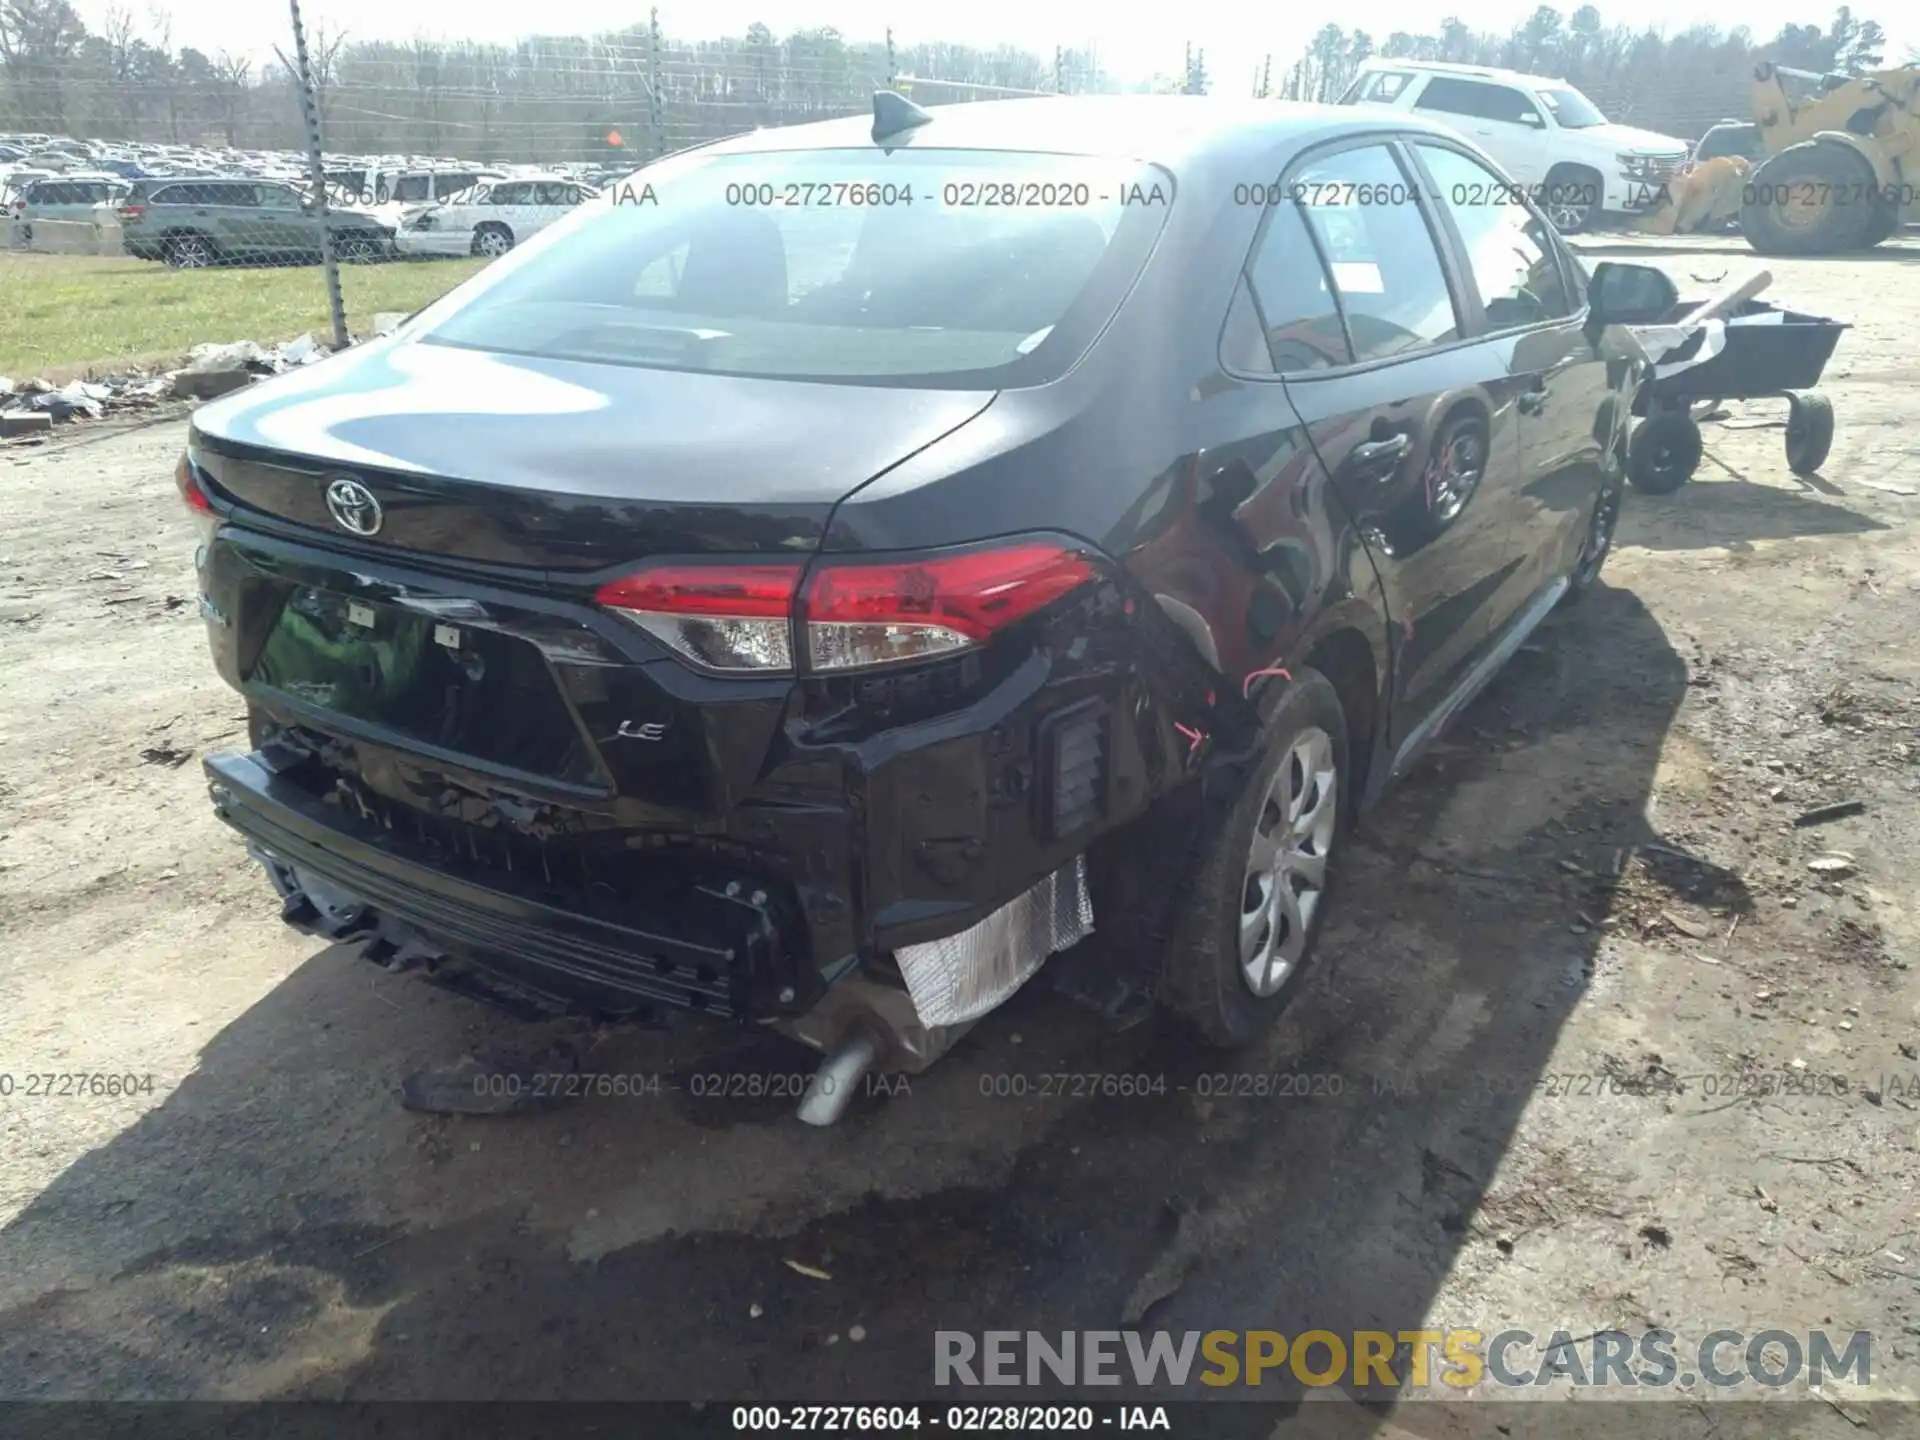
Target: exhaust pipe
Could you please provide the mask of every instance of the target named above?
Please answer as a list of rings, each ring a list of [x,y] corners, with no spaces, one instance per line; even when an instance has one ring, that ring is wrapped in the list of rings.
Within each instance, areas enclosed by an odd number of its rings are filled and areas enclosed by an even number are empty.
[[[856,1027],[822,1062],[810,1082],[797,1110],[798,1118],[812,1126],[827,1127],[838,1121],[852,1102],[858,1087],[878,1058],[878,1045],[872,1033],[864,1027]]]

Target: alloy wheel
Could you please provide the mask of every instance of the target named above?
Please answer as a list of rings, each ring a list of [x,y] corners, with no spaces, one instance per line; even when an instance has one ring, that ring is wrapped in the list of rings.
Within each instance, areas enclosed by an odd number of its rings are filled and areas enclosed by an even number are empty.
[[[1589,584],[1603,564],[1611,547],[1622,503],[1622,489],[1617,485],[1607,485],[1596,501],[1574,579],[1576,584]]]
[[[1477,487],[1484,467],[1484,448],[1478,434],[1470,430],[1463,430],[1449,438],[1436,462],[1430,480],[1430,506],[1434,519],[1441,524],[1449,523],[1462,511]]]
[[[1326,892],[1328,863],[1338,817],[1338,776],[1332,740],[1324,730],[1310,726],[1296,736],[1271,782],[1255,822],[1244,878],[1238,940],[1242,978],[1254,995],[1265,999],[1278,991],[1302,960],[1312,923]]]
[[[1577,233],[1588,224],[1591,206],[1578,200],[1566,198],[1564,192],[1550,197],[1546,209],[1547,218],[1556,230],[1563,234]]]

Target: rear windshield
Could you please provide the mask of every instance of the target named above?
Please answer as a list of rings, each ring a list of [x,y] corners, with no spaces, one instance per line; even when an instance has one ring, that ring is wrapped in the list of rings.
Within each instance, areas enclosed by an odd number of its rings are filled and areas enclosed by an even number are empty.
[[[1173,180],[1155,167],[1079,157],[929,149],[864,150],[679,157],[622,180],[424,315],[421,340],[503,353],[735,375],[878,384],[984,388],[1043,383],[1067,371],[1113,314],[1159,234],[1172,198]]]

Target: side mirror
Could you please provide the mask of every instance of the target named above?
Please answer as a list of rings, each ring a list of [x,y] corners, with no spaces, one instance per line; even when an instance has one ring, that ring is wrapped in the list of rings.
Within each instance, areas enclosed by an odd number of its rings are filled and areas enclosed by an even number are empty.
[[[1591,322],[1600,326],[1617,324],[1646,325],[1659,323],[1678,307],[1679,297],[1675,284],[1665,272],[1655,267],[1631,263],[1601,262],[1596,267],[1587,288]]]

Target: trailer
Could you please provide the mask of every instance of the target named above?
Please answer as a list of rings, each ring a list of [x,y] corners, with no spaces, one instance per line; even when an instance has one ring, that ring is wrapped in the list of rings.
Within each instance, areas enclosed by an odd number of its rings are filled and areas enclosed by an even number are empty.
[[[1628,441],[1627,477],[1637,490],[1654,496],[1674,493],[1692,477],[1704,452],[1699,420],[1731,399],[1782,399],[1788,403],[1785,449],[1788,468],[1796,475],[1814,474],[1829,456],[1835,431],[1833,405],[1815,388],[1848,323],[1770,305],[1753,297],[1771,281],[1765,271],[1712,302],[1685,302],[1659,324],[1635,329],[1654,370],[1636,396],[1632,413],[1638,418]]]

